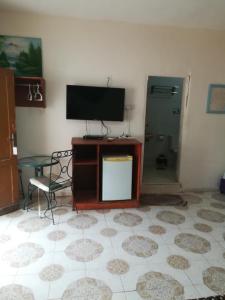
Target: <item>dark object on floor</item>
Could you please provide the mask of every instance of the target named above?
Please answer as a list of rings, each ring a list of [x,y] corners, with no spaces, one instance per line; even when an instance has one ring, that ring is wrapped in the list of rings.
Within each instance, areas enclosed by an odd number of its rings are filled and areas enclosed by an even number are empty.
[[[221,296],[223,295],[219,295],[215,296],[211,296],[206,298],[202,298],[190,299],[188,300],[225,300],[225,295]]]
[[[166,169],[167,167],[167,159],[165,155],[161,154],[156,158],[156,168],[159,169]]]
[[[159,206],[157,205],[171,206],[178,205],[185,206],[187,205],[187,201],[184,200],[180,195],[170,194],[142,194],[140,198],[141,204],[144,205],[154,205]]]
[[[220,192],[225,194],[225,179],[223,178],[221,178],[220,183]]]

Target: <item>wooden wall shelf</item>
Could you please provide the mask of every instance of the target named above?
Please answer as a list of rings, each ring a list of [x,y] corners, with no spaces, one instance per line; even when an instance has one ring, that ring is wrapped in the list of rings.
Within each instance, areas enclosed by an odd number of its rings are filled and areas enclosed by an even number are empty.
[[[46,107],[45,90],[45,81],[43,78],[39,77],[15,77],[15,98],[16,106],[27,107],[35,107],[44,108]],[[41,93],[42,97],[42,101],[38,101],[39,98],[40,100],[40,95]],[[40,93],[38,95],[38,90]]]
[[[135,139],[120,139],[112,141],[108,141],[107,139],[101,140],[85,140],[81,138],[72,138],[72,147],[74,152],[73,163],[73,187],[74,195],[73,208],[77,207],[78,210],[93,209],[123,208],[139,207],[140,187],[141,159],[142,147],[141,143]],[[133,167],[132,176],[133,180],[132,187],[132,199],[124,200],[102,201],[101,197],[102,191],[102,159],[104,155],[122,155],[120,154],[132,155],[133,159]]]

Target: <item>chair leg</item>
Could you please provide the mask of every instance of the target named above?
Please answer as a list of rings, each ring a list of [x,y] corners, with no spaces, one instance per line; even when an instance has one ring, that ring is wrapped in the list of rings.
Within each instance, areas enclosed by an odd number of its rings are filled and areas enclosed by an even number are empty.
[[[52,207],[52,194],[54,194],[50,192],[49,195],[49,203],[52,217],[53,225],[55,225],[54,217]]]
[[[26,208],[28,212],[28,206],[31,195],[31,190],[32,184],[31,186],[30,181],[28,185],[28,190],[27,195],[24,200],[23,210],[24,209],[25,210]]]
[[[19,169],[19,175],[20,183],[21,191],[23,199],[25,199],[25,194],[23,184],[22,175],[22,171],[23,170]]]
[[[39,187],[38,189],[38,211],[39,217],[41,217],[41,213],[40,202],[40,198]]]
[[[49,202],[50,202],[48,197],[46,193],[47,192],[43,192],[45,197],[47,201],[47,209],[51,209],[50,208]]]

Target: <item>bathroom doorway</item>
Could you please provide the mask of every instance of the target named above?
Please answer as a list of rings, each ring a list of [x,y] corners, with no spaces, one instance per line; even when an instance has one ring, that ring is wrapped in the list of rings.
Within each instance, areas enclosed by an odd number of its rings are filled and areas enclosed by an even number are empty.
[[[180,130],[181,110],[182,94],[184,78],[172,77],[151,76],[148,78],[146,107],[145,130],[144,164],[143,167],[143,184],[178,184],[178,170],[179,146]]]

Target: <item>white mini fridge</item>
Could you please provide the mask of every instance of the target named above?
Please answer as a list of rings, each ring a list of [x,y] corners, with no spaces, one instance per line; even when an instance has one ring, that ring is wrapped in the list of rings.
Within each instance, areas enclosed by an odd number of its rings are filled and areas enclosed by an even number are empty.
[[[133,157],[129,155],[122,155],[118,156],[103,156],[102,175],[102,201],[119,200],[130,200],[132,197],[132,173]]]

